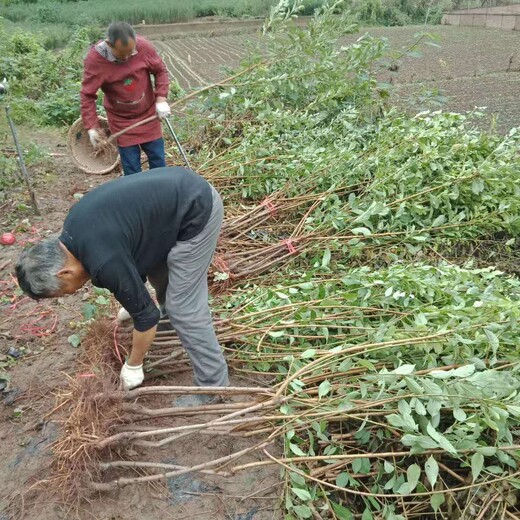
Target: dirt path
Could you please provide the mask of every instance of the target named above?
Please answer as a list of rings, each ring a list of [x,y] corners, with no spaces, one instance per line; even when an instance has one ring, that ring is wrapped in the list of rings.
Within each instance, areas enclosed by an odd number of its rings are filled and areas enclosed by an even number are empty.
[[[73,167],[64,153],[64,136],[58,132],[30,132],[20,129],[26,143],[34,142],[54,155],[30,170],[43,216],[39,219],[31,216],[30,211],[17,209],[26,199],[23,189],[12,190],[8,202],[1,206],[0,231],[15,231],[18,241],[15,246],[0,246],[0,374],[8,373],[9,381],[0,380],[0,520],[50,520],[74,518],[104,520],[151,520],[204,518],[235,520],[271,520],[280,518],[279,500],[281,488],[278,469],[271,466],[225,478],[190,474],[171,479],[152,485],[129,486],[118,491],[95,495],[76,512],[69,511],[63,503],[26,492],[36,482],[49,478],[52,459],[50,446],[62,433],[60,429],[65,416],[59,413],[49,414],[55,406],[55,394],[66,387],[68,377],[75,377],[76,368],[75,361],[81,350],[72,347],[67,338],[76,331],[70,324],[81,321],[85,301],[92,295],[92,288],[88,287],[71,297],[40,302],[35,302],[19,294],[12,273],[21,245],[58,232],[69,208],[76,201],[74,194],[82,193],[118,174],[95,178],[87,176]],[[252,445],[251,440],[218,436],[194,435],[162,448],[129,453],[134,457],[158,462],[191,465],[225,456]],[[165,383],[180,385],[191,385],[190,372],[183,372]],[[245,384],[239,377],[231,373],[232,385]],[[187,424],[196,419],[179,417],[178,424]],[[250,455],[240,462],[256,461],[256,455]]]

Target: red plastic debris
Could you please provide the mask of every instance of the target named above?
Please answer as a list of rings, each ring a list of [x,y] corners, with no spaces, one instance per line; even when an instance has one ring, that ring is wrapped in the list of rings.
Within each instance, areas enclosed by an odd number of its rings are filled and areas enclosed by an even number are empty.
[[[14,234],[12,233],[3,233],[0,238],[0,243],[3,245],[11,245],[15,243],[16,242],[16,238]]]

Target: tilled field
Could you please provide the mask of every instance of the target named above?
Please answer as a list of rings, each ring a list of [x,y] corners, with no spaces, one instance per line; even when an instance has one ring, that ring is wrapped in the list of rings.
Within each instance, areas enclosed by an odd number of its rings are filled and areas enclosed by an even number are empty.
[[[389,80],[396,86],[394,93],[395,101],[415,109],[424,109],[423,93],[438,90],[447,98],[445,109],[459,111],[468,111],[478,107],[487,107],[489,116],[497,118],[497,126],[500,131],[506,132],[520,121],[520,104],[517,93],[520,82],[520,54],[518,48],[520,38],[519,33],[488,29],[441,26],[410,26],[390,28],[371,28],[344,38],[344,45],[353,42],[366,32],[374,36],[388,38],[390,47],[398,53],[411,47],[418,38],[418,33],[427,32],[436,36],[436,46],[426,44],[420,45],[420,57],[404,57],[399,60],[398,70],[386,73],[384,79]],[[247,52],[248,44],[258,44],[261,40],[257,34],[250,33],[241,35],[203,36],[170,39],[154,42],[164,58],[171,73],[179,82],[183,88],[189,89],[222,79],[226,74],[225,70],[235,68]],[[481,121],[486,127],[489,123],[489,117]]]

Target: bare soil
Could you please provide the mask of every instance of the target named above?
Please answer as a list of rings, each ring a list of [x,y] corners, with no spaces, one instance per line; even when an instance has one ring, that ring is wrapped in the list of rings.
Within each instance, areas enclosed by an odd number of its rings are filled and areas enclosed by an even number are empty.
[[[520,122],[520,103],[517,98],[516,91],[520,82],[520,56],[518,52],[519,32],[480,28],[443,26],[378,27],[361,29],[359,33],[342,38],[341,44],[349,44],[366,33],[379,37],[387,38],[390,48],[398,54],[411,48],[418,41],[420,32],[435,35],[434,46],[423,43],[429,40],[425,37],[419,47],[420,57],[404,56],[399,60],[397,70],[387,72],[382,78],[395,86],[393,101],[415,111],[434,106],[425,104],[424,97],[428,93],[444,95],[447,99],[439,108],[460,112],[471,111],[476,107],[487,107],[488,117],[480,122],[481,127],[488,128],[495,118],[498,131],[505,133]],[[167,34],[153,41],[165,60],[171,74],[183,88],[194,88],[226,77],[226,70],[237,66],[247,53],[248,43],[258,44],[260,40],[258,33],[213,36],[188,36],[184,38],[167,39]]]

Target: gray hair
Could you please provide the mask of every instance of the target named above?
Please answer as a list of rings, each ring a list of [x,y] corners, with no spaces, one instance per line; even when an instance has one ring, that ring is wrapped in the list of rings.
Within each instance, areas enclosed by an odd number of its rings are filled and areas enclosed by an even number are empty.
[[[66,260],[66,254],[57,238],[50,238],[39,242],[30,248],[23,251],[16,266],[16,274],[20,288],[29,296],[34,299],[51,297],[59,291],[60,287],[60,281],[56,274],[65,266]]]
[[[107,38],[110,45],[114,46],[119,39],[122,44],[126,46],[130,40],[136,40],[136,35],[135,31],[132,26],[125,22],[112,22],[108,28]]]

